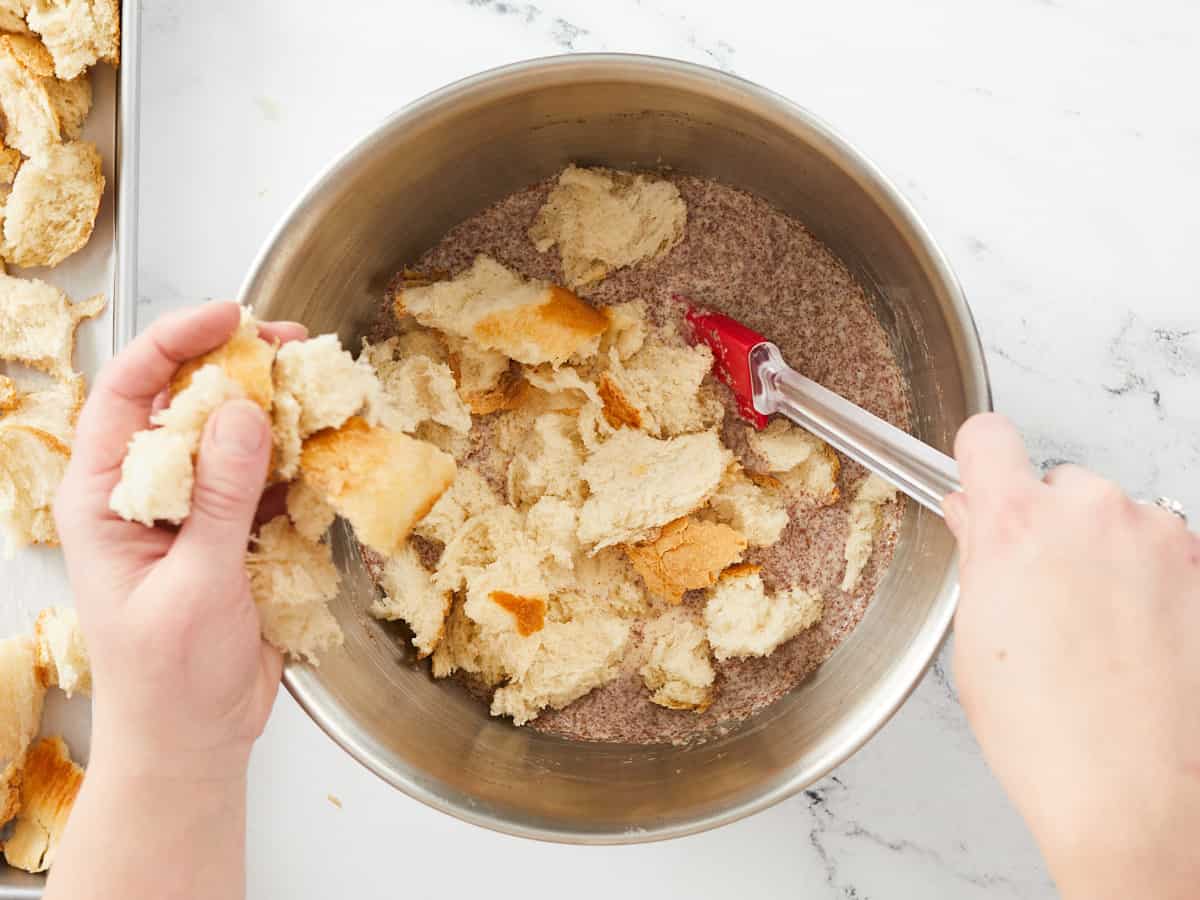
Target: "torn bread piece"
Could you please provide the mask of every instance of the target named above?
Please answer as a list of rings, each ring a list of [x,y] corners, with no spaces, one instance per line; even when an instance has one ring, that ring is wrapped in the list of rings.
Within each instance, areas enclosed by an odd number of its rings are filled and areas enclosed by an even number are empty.
[[[257,322],[249,308],[242,308],[240,322],[234,333],[225,344],[196,359],[186,362],[171,380],[169,391],[172,399],[189,386],[196,372],[208,365],[218,366],[229,379],[241,386],[244,396],[268,413],[272,410],[274,399],[273,369],[277,345],[260,337]]]
[[[610,271],[661,258],[682,240],[687,217],[686,206],[674,184],[644,175],[600,168],[585,169],[570,165],[561,173],[545,204],[540,209],[528,235],[538,250],[543,253],[558,245],[564,277],[569,286],[580,288],[603,280]]]
[[[43,872],[52,867],[57,849],[84,778],[84,770],[71,759],[69,748],[61,737],[50,737],[39,741],[29,749],[22,767],[20,794],[20,810],[9,838],[4,843],[4,856],[9,865],[31,873]]]
[[[419,658],[426,658],[432,654],[441,640],[453,598],[450,592],[438,589],[434,584],[432,575],[421,562],[411,544],[406,543],[399,552],[386,560],[381,581],[383,596],[377,599],[368,610],[374,618],[391,621],[404,620],[413,631],[413,645],[418,650]]]
[[[96,317],[103,311],[107,301],[103,296],[96,296],[73,304],[64,292],[45,282],[0,274],[0,359],[18,362],[37,369],[65,381],[74,376],[73,359],[77,329],[83,321]]]
[[[839,499],[840,460],[834,450],[818,438],[787,420],[777,416],[762,432],[747,427],[747,442],[751,450],[765,465],[768,471],[777,478],[792,496],[811,506],[822,507],[831,505]]]
[[[387,412],[380,414],[380,421],[393,430],[413,434],[423,422],[431,421],[463,434],[470,431],[472,424],[470,412],[459,395],[456,380],[449,366],[423,353],[397,354],[399,338],[392,338],[380,344],[372,345],[364,339],[362,355],[373,368],[381,384]]]
[[[152,416],[151,423],[158,427],[133,434],[123,463],[121,479],[113,490],[109,502],[110,509],[128,521],[137,521],[151,528],[158,521],[180,524],[191,512],[191,494],[194,483],[194,458],[199,449],[202,433],[209,416],[227,402],[245,397],[241,385],[230,378],[218,364],[209,364],[193,373],[186,389],[175,395],[169,406]]]
[[[13,385],[14,398],[7,410],[3,401],[3,381],[0,379],[0,413],[0,428],[18,425],[44,432],[68,447],[73,439],[75,425],[85,400],[86,387],[82,376],[74,373],[65,380],[48,380],[26,390],[9,379],[9,383]]]
[[[882,507],[896,498],[898,493],[897,488],[873,473],[860,484],[849,506],[849,529],[845,550],[846,567],[841,587],[843,591],[851,592],[856,588],[874,548],[874,543],[882,524]]]
[[[11,264],[22,267],[55,266],[85,246],[92,234],[106,182],[101,170],[101,157],[94,144],[77,141],[72,143],[51,145],[41,150],[20,167],[6,202],[0,255]]]
[[[581,377],[578,371],[570,366],[566,366],[556,369],[548,365],[528,368],[523,372],[526,383],[542,393],[541,403],[549,410],[576,410],[587,404],[601,404],[602,400],[597,386]]]
[[[572,572],[574,583],[569,590],[559,591],[555,599],[557,610],[565,621],[609,615],[631,620],[644,615],[650,610],[645,585],[620,547],[610,547],[592,555],[581,554],[576,557]]]
[[[757,480],[744,472],[739,465],[733,465],[726,473],[717,490],[709,500],[709,507],[701,515],[729,525],[745,537],[750,547],[770,546],[778,542],[789,522],[788,498],[779,481],[759,476]]]
[[[646,318],[646,306],[644,300],[635,300],[604,307],[601,311],[608,320],[609,326],[602,338],[600,348],[600,356],[607,358],[615,349],[617,360],[627,360],[643,348],[649,328]]]
[[[29,0],[26,18],[27,27],[39,35],[54,61],[55,73],[59,79],[73,79],[100,61],[118,65],[120,58],[120,13],[119,0]]]
[[[446,678],[458,672],[467,673],[487,686],[492,687],[521,676],[529,669],[541,645],[542,631],[523,638],[515,629],[504,631],[486,631],[465,613],[463,601],[455,601],[446,620],[443,637],[432,654],[432,671],[435,678]]]
[[[31,544],[58,545],[58,540],[52,510],[55,495],[65,473],[70,456],[68,447],[55,437],[37,428],[8,424],[0,419],[0,530],[5,536],[4,557],[11,558],[17,549]]]
[[[29,634],[0,640],[0,828],[16,814],[19,803],[20,768],[27,749],[39,730],[46,689],[37,674],[37,649],[34,639]]]
[[[468,340],[487,350],[494,350],[529,366],[544,363],[560,365],[570,359],[594,356],[609,322],[602,314],[570,292],[544,281],[527,280],[486,255],[478,255],[472,267],[452,280],[398,291],[395,296],[396,315],[412,315],[422,324]]]
[[[717,488],[732,456],[713,431],[660,440],[639,431],[625,428],[618,431],[591,453],[580,472],[591,491],[580,514],[579,537],[584,545],[594,550],[618,544],[627,544],[647,539],[654,530],[704,505]]]
[[[343,632],[327,606],[337,594],[339,577],[328,545],[309,541],[295,529],[287,517],[280,515],[261,527],[247,554],[246,567],[252,596],[258,610],[263,637],[276,648],[296,659],[319,665],[319,654],[343,643]]]
[[[459,466],[452,484],[440,497],[426,516],[421,519],[414,528],[414,533],[423,538],[447,544],[453,539],[468,520],[498,506],[500,502],[486,480],[474,470],[463,466]]]
[[[273,375],[276,394],[288,394],[299,407],[299,417],[294,429],[301,440],[325,429],[341,427],[347,420],[378,401],[380,384],[367,361],[357,362],[341,346],[336,334],[326,334],[307,340],[289,342],[278,349]],[[291,426],[283,426],[281,430],[288,430]]]
[[[456,469],[454,459],[430,444],[405,435],[369,425],[362,418],[352,417],[338,429],[324,431],[308,439],[303,446],[300,469],[306,483],[351,524],[359,540],[378,553],[388,556],[398,553],[417,522],[426,515],[454,480]]]
[[[16,384],[11,378],[4,374],[0,374],[0,413],[7,413],[13,411],[19,405],[20,401]]]
[[[639,673],[651,695],[652,702],[669,709],[703,711],[711,705],[715,678],[705,629],[687,618],[666,614],[646,625],[643,642],[649,649],[647,662],[640,668]]]
[[[59,687],[69,698],[78,692],[86,696],[91,695],[91,673],[90,660],[76,611],[72,608],[50,607],[41,611],[36,619],[34,632],[39,680],[47,687]]]
[[[336,519],[336,511],[314,490],[301,479],[290,484],[287,489],[286,504],[287,513],[297,531],[309,541],[318,542],[323,538]]]
[[[19,34],[28,33],[28,28],[25,19],[30,0],[0,0],[0,32],[11,34]]]
[[[651,593],[673,605],[680,604],[686,591],[710,587],[715,583],[721,572],[740,559],[748,544],[744,536],[727,525],[709,522],[690,517],[682,517],[666,524],[653,540],[625,546],[625,550],[635,570],[640,574]]]
[[[617,677],[630,632],[630,625],[620,619],[605,617],[577,621],[547,624],[539,633],[540,641],[536,654],[520,678],[497,690],[493,698],[491,709],[493,716],[511,716],[515,725],[524,725],[547,707],[559,709]]]
[[[487,415],[498,411],[512,408],[518,398],[521,380],[513,371],[512,360],[503,353],[483,348],[464,338],[446,336],[445,340],[448,350],[446,361],[454,374],[460,396],[474,415]]]
[[[554,495],[547,494],[530,506],[525,515],[525,532],[544,555],[543,571],[550,575],[557,575],[570,572],[580,548],[577,537],[578,507],[574,504]]]
[[[626,425],[644,430],[656,437],[665,437],[705,430],[721,421],[724,409],[714,395],[701,391],[701,385],[712,368],[713,360],[711,350],[704,345],[678,347],[653,344],[645,347],[623,364],[614,354],[607,370],[600,377],[600,389],[606,418],[615,427]]]
[[[507,486],[509,501],[520,507],[529,506],[545,495],[557,496],[578,504],[582,503],[585,494],[581,471],[584,460],[584,451],[578,436],[576,419],[568,413],[548,412],[535,419],[532,427],[525,435],[524,446],[517,453],[508,467]]]
[[[710,591],[704,614],[708,641],[717,660],[739,657],[765,657],[787,641],[819,621],[823,613],[823,604],[820,595],[798,588],[791,588],[768,596],[757,566],[735,566],[724,574]]]
[[[35,157],[48,148],[61,142],[78,138],[92,103],[91,85],[86,75],[65,82],[55,78],[53,58],[37,37],[26,34],[0,35],[0,106],[5,122],[5,143],[28,157]]]

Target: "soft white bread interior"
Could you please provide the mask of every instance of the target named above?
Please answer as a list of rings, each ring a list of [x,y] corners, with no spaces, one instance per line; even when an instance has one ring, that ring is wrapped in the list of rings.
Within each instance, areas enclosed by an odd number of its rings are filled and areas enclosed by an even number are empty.
[[[48,687],[59,687],[69,698],[77,692],[89,696],[91,692],[91,674],[90,659],[77,613],[72,607],[49,607],[42,610],[36,619],[34,632],[39,680]]]
[[[350,522],[359,540],[385,557],[398,553],[417,522],[426,515],[454,480],[456,465],[453,459],[432,445],[405,435],[369,425],[361,418],[353,417],[339,428],[323,431],[304,442],[300,467],[304,481],[344,518]]]
[[[661,258],[682,239],[687,215],[686,206],[675,186],[669,182],[647,176],[599,168],[585,169],[571,165],[564,170],[529,230],[529,238],[542,253],[558,245],[564,277],[571,287],[583,287],[602,280],[610,271]]]
[[[711,704],[715,679],[705,629],[684,615],[668,613],[646,625],[643,640],[648,650],[647,662],[638,670],[655,704],[671,709],[703,711]]]
[[[702,506],[717,488],[732,456],[712,431],[660,440],[634,429],[623,428],[592,452],[580,471],[590,490],[580,515],[579,538],[583,544],[593,549],[645,540],[656,529]]]
[[[882,524],[882,507],[896,498],[898,492],[894,486],[874,474],[861,481],[849,506],[849,529],[844,553],[846,564],[841,589],[848,592],[855,590],[874,549],[874,544]]]
[[[258,610],[263,637],[276,648],[295,658],[318,664],[320,654],[343,643],[343,634],[327,604],[337,594],[339,578],[328,544],[309,541],[293,527],[287,516],[280,515],[262,526],[246,557],[246,567],[253,599]]]
[[[485,255],[478,256],[472,267],[451,280],[398,291],[395,296],[396,313],[412,315],[422,324],[468,340],[483,349],[495,351],[520,362],[533,365],[544,363],[561,364],[574,357],[585,358],[595,354],[608,323],[602,314],[565,289],[541,281],[528,280]]]
[[[769,595],[755,566],[740,566],[729,570],[710,591],[704,614],[708,641],[716,658],[722,660],[734,657],[766,657],[782,644],[819,621],[823,612],[823,604],[820,595],[795,587]]]
[[[369,610],[372,616],[388,621],[401,620],[407,623],[413,632],[413,645],[417,648],[420,658],[428,657],[433,653],[443,636],[446,619],[450,611],[453,596],[450,592],[438,589],[434,584],[431,572],[425,567],[410,544],[405,544],[400,551],[386,560],[381,581],[383,595],[374,602]]]

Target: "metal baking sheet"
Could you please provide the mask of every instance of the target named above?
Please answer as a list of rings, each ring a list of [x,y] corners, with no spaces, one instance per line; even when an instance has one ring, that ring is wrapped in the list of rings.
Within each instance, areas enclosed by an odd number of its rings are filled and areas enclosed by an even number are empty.
[[[101,366],[136,333],[136,261],[140,25],[138,0],[124,0],[122,7],[122,40],[120,69],[101,64],[91,70],[94,107],[85,124],[83,138],[95,143],[102,154],[106,187],[93,236],[86,247],[53,270],[10,270],[11,274],[43,279],[65,290],[74,301],[102,293],[110,299],[103,316],[81,326],[75,363],[91,381]],[[57,548],[26,548],[12,561],[0,561],[0,638],[28,631],[41,607],[72,604],[61,553]],[[90,708],[86,697],[67,701],[56,691],[49,692],[42,733],[63,735],[77,760],[86,762],[89,748]],[[9,869],[0,861],[0,900],[40,898],[45,878]]]

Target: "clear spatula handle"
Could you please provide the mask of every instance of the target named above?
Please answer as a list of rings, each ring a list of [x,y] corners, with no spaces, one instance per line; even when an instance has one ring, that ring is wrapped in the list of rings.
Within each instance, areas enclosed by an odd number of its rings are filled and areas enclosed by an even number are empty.
[[[949,494],[960,490],[958,467],[953,459],[805,377],[788,367],[775,344],[764,342],[751,349],[751,370],[754,375],[754,406],[765,415],[780,413],[822,439],[827,443],[894,485],[923,506],[941,516],[941,501]]]

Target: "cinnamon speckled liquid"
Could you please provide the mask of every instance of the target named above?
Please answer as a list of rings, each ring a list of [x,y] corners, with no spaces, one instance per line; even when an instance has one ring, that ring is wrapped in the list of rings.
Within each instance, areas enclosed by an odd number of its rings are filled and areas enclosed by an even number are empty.
[[[699,177],[671,175],[689,209],[684,239],[661,261],[614,273],[600,284],[579,293],[598,307],[640,298],[646,301],[652,315],[664,316],[679,293],[737,318],[777,343],[792,367],[903,429],[909,426],[908,390],[884,330],[874,314],[867,294],[842,263],[801,224],[750,194]],[[817,511],[796,511],[779,544],[747,552],[745,561],[758,564],[769,590],[798,585],[821,592],[826,607],[822,621],[765,658],[716,662],[717,680],[714,704],[704,713],[668,710],[651,703],[637,671],[643,659],[637,626],[621,677],[561,710],[548,710],[528,726],[570,739],[638,743],[684,743],[716,735],[783,696],[822,663],[859,621],[893,555],[903,502],[888,504],[875,551],[854,594],[840,591],[848,502],[865,471],[843,457],[840,503]],[[483,252],[527,276],[563,282],[556,250],[540,255],[525,234],[552,186],[549,180],[511,195],[454,228],[414,265],[418,269],[460,272]],[[486,418],[473,431],[471,453],[465,461],[496,481],[499,473]],[[737,454],[744,452],[743,426],[729,413],[722,438]],[[384,304],[375,337],[386,337],[392,327],[390,300]],[[698,618],[705,597],[698,592],[684,601]]]

